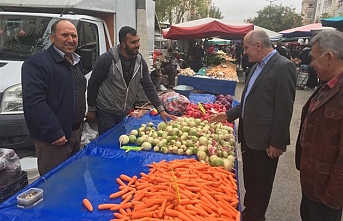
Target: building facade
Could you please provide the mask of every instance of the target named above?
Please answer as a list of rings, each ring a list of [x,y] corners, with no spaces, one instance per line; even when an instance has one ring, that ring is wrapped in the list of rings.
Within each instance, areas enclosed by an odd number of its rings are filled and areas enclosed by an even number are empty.
[[[303,0],[302,3],[302,8],[301,12],[303,20],[304,25],[313,23],[318,22],[323,18],[339,16],[343,16],[343,0]]]
[[[317,0],[303,0],[302,2],[302,6],[301,13],[303,20],[303,25],[306,25],[311,24],[315,22],[316,16],[315,17],[316,12]]]

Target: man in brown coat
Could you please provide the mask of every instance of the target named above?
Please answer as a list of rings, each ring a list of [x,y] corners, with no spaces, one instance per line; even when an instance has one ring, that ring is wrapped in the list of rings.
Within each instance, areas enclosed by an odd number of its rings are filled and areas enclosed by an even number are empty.
[[[313,38],[310,43],[312,46],[310,65],[315,69],[322,83],[305,104],[302,111],[301,122],[296,148],[296,165],[300,172],[300,179],[302,191],[302,197],[300,209],[301,216],[303,221],[341,221],[343,200],[343,34],[337,31],[322,31]]]

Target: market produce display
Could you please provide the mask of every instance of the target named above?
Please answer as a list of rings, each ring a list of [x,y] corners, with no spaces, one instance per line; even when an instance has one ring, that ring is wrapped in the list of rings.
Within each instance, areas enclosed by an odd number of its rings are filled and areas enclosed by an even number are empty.
[[[110,195],[111,199],[121,198],[121,203],[110,203],[112,202],[98,204],[98,210],[110,210],[114,212],[114,220],[128,221],[133,220],[149,221],[166,220],[197,221],[201,220],[226,221],[240,221],[240,213],[237,208],[239,203],[237,182],[235,178],[235,174],[218,167],[213,167],[199,162],[194,159],[183,159],[178,160],[155,162],[149,165],[151,171],[147,174],[141,172],[138,179],[138,174],[131,177],[123,174],[116,180],[119,185],[119,190]]]
[[[208,163],[212,166],[216,167],[218,166],[230,171],[234,168],[235,156],[235,138],[233,132],[233,128],[222,123],[210,123],[206,120],[202,120],[198,118],[179,117],[174,121],[169,121],[168,123],[162,122],[158,123],[157,129],[151,121],[146,124],[142,124],[140,128],[135,129],[130,132],[130,135],[121,135],[119,138],[121,148],[130,150],[144,150],[148,151],[152,149],[156,152],[180,154],[195,155],[199,161]]]
[[[238,82],[239,81],[238,78],[236,70],[236,65],[231,63],[232,62],[228,62],[225,64],[218,65],[207,70],[207,71],[206,75],[209,76],[214,77],[218,79],[220,79]]]
[[[239,81],[238,78],[236,70],[236,65],[230,62],[225,62],[227,63],[220,64],[213,67],[210,67],[206,69],[206,74],[204,75],[195,73],[192,69],[188,68],[184,69],[180,69],[180,71],[179,75],[189,76],[202,77],[208,77],[217,79],[221,80],[225,80],[237,82]]]
[[[196,71],[195,73],[191,68],[187,68],[183,69],[179,69],[179,74],[182,75],[188,76],[192,76],[196,75]]]

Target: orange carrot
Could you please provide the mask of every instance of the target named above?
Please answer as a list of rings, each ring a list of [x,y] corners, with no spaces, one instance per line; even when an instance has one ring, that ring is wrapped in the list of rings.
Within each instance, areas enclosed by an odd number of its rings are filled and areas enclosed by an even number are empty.
[[[101,210],[110,209],[116,206],[119,206],[119,204],[106,203],[104,204],[100,204],[98,205],[98,209]]]
[[[147,211],[149,212],[136,212],[132,214],[132,218],[135,219],[143,218],[148,217],[152,217],[153,212]]]
[[[130,186],[134,184],[135,184],[136,180],[137,181],[138,178],[135,174],[131,179],[128,184],[128,186]]]
[[[158,218],[162,219],[164,213],[167,205],[167,199],[163,199],[165,200],[162,202],[162,204],[158,213]]]
[[[131,193],[128,195],[124,198],[123,197],[123,201],[120,203],[123,204],[129,202],[132,198],[132,194]]]
[[[82,202],[83,202],[83,204],[86,208],[88,210],[91,212],[93,211],[93,207],[90,201],[86,198],[84,198]]]
[[[130,189],[126,188],[121,190],[111,194],[110,197],[112,199],[119,197],[128,192],[128,190]]]
[[[235,218],[235,221],[240,221],[241,220],[240,216],[241,218],[241,214],[242,213],[238,212]]]
[[[128,182],[130,182],[132,178],[124,174],[122,174],[119,176],[121,180]]]
[[[126,217],[126,216],[120,213],[115,213],[113,214],[116,218],[121,219],[125,219]]]
[[[130,203],[123,203],[112,207],[110,210],[113,211],[121,209],[119,208],[127,209],[125,208],[129,208],[133,205]]]
[[[120,178],[116,178],[116,182],[121,186],[127,186]]]

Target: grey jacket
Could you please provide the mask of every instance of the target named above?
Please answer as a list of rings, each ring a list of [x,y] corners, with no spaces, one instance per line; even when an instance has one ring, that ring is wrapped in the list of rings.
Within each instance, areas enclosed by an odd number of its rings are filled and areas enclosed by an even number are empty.
[[[88,84],[87,97],[89,111],[95,111],[98,109],[104,110],[116,115],[120,115],[124,114],[132,108],[134,104],[139,84],[141,84],[148,98],[155,107],[160,111],[164,109],[161,102],[154,85],[151,80],[149,71],[146,63],[140,54],[137,55],[136,62],[133,71],[133,75],[129,85],[126,85],[123,75],[122,66],[118,50],[120,49],[116,47],[117,48],[112,48],[107,52],[100,56],[95,66]]]

